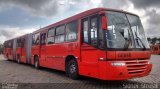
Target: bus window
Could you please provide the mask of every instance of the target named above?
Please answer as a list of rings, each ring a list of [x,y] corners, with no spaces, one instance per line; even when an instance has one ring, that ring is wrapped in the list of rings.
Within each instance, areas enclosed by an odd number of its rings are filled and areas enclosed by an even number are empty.
[[[25,43],[25,38],[22,38],[21,41],[21,47],[24,47]]]
[[[82,22],[83,36],[83,42],[88,43],[94,46],[97,46],[97,42],[98,32],[98,17],[94,15],[95,16],[91,16],[90,21],[89,23],[88,20],[89,19],[83,19]]]
[[[41,45],[45,45],[46,43],[46,33],[42,33],[44,34],[41,34],[41,43],[40,41]]]
[[[21,38],[17,39],[17,47],[21,47],[21,39],[19,39]]]
[[[8,48],[12,48],[13,46],[13,41],[11,39],[8,44]]]
[[[65,26],[63,25],[60,26],[56,28],[55,43],[61,43],[65,41]]]
[[[97,45],[97,28],[98,30],[97,22],[98,20],[96,16],[95,16],[91,18],[91,23],[90,24],[91,30],[90,28],[91,40],[91,44],[93,45]]]
[[[87,42],[89,42],[88,35],[88,19],[84,19],[82,22],[83,35],[83,42],[89,43]]]
[[[48,33],[47,43],[49,44],[53,44],[54,43],[55,33],[55,28],[53,28],[49,30]]]
[[[69,23],[66,25],[66,40],[67,42],[76,41],[77,40],[78,26],[78,21],[74,21]]]
[[[37,33],[33,35],[33,45],[39,45],[40,40],[39,37],[39,35],[41,34]]]

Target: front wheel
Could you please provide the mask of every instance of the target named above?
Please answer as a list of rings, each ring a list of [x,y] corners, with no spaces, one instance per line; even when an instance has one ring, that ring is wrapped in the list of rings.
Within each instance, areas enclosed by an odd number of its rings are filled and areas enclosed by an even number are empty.
[[[73,79],[77,79],[78,77],[78,65],[75,59],[73,59],[68,62],[67,63],[67,70],[66,71],[68,72],[66,72],[69,77]]]

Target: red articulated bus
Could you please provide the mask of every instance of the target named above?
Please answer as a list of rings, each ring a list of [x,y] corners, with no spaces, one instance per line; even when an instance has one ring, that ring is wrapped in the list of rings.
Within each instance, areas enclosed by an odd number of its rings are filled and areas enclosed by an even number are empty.
[[[151,50],[151,54],[160,55],[160,44],[154,44],[156,45],[152,45],[150,46]]]
[[[140,18],[136,15],[128,12],[111,9],[103,8],[96,8],[81,13],[61,21],[56,23],[40,29],[30,34],[20,37],[15,38],[17,44],[16,48],[12,47],[5,46],[5,53],[3,54],[9,59],[13,59],[8,55],[10,55],[7,50],[8,49],[12,48],[16,49],[16,59],[19,63],[24,62],[22,63],[27,63],[35,66],[36,68],[43,67],[64,71],[65,71],[68,77],[75,79],[80,75],[87,76],[104,80],[124,80],[137,77],[147,76],[151,72],[152,65],[149,61],[151,55],[149,45],[145,36],[144,30],[141,23]],[[5,42],[5,45],[9,42],[13,42],[9,40]]]

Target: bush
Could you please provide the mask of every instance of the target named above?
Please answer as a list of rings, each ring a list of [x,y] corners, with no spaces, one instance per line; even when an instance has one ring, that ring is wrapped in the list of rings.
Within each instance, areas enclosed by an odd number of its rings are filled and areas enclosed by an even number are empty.
[[[2,54],[3,50],[3,46],[4,45],[0,44],[0,54]]]

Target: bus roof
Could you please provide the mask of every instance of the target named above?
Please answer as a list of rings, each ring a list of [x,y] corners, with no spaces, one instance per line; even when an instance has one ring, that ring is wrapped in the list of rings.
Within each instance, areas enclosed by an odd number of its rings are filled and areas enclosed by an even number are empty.
[[[30,33],[25,34],[20,36],[15,37],[11,39],[5,40],[4,43],[8,41],[12,41],[12,40],[24,37],[28,35],[28,34],[32,34]]]
[[[39,29],[39,30],[34,31],[33,33],[36,33],[43,30],[47,30],[53,27],[61,25],[74,20],[87,16],[98,12],[101,11],[113,11],[126,13],[134,15],[138,16],[137,15],[132,13],[121,10],[106,8],[93,8],[95,9],[91,9],[80,13],[65,19],[55,23],[47,26]]]
[[[134,15],[138,16],[137,15],[132,13],[121,10],[114,9],[108,8],[93,8],[95,9],[91,9],[80,13],[65,19],[60,21],[47,26],[33,32],[34,33],[41,32],[39,31],[47,30],[53,27],[61,25],[74,20],[87,16],[92,14],[97,13],[100,11],[114,11],[126,13]],[[4,42],[9,41],[10,41],[14,39],[24,37],[26,35],[28,35],[26,34],[21,36],[20,36],[10,39],[9,39]],[[27,33],[29,34],[33,34],[31,33]]]

